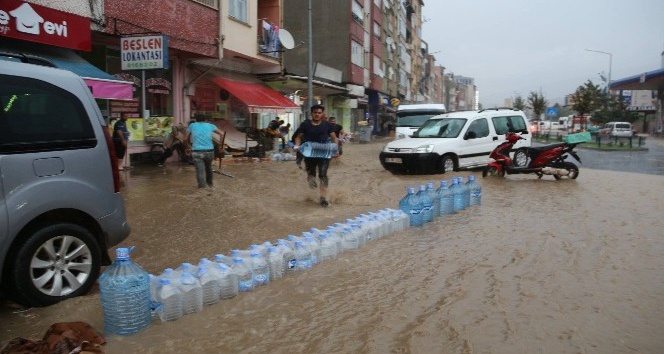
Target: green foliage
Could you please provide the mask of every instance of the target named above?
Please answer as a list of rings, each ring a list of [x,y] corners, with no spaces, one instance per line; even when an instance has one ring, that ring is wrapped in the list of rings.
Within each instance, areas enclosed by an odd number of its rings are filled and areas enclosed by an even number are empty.
[[[526,103],[524,99],[520,96],[518,96],[514,99],[513,106],[515,108],[523,111],[526,107]]]
[[[539,119],[546,109],[548,104],[548,102],[541,93],[535,91],[531,91],[528,98],[529,107],[531,108],[534,114],[533,119]]]
[[[603,94],[598,85],[593,84],[589,79],[584,85],[578,87],[574,95],[574,101],[571,107],[580,115],[592,113],[601,107],[606,96]]]

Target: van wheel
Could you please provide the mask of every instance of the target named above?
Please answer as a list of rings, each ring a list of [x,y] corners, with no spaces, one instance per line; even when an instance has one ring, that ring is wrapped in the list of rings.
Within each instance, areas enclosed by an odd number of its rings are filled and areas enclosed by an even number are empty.
[[[47,306],[66,299],[82,295],[88,292],[96,281],[99,274],[102,254],[98,243],[94,236],[86,229],[78,225],[67,223],[60,223],[47,226],[34,231],[17,247],[9,253],[9,260],[7,264],[14,265],[10,268],[6,268],[5,279],[7,283],[3,285],[8,288],[10,297],[16,302],[25,306]]]
[[[455,169],[455,162],[454,158],[450,155],[444,155],[441,157],[440,164],[440,169],[443,174],[449,172],[453,172]]]

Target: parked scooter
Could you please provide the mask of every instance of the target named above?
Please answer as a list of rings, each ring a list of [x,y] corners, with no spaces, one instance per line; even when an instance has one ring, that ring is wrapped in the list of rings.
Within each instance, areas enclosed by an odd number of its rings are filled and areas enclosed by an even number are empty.
[[[509,153],[512,148],[521,137],[515,133],[508,133],[506,136],[506,141],[497,146],[490,154],[490,158],[496,160],[489,163],[483,170],[483,177],[496,176],[503,176],[506,174],[529,174],[534,173],[540,178],[544,175],[552,175],[557,180],[565,177],[571,179],[576,179],[579,174],[579,169],[574,163],[565,161],[570,154],[580,163],[579,155],[572,149],[578,144],[565,142],[536,147],[523,147],[516,150],[514,155],[514,159],[510,158]]]

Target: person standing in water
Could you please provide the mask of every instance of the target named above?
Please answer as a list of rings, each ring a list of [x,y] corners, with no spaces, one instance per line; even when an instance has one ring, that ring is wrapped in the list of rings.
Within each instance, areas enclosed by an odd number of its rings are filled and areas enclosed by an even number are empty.
[[[324,107],[321,105],[313,105],[311,108],[311,119],[303,121],[298,129],[299,131],[294,138],[294,150],[298,151],[301,143],[306,141],[320,143],[327,143],[330,139],[338,146],[339,142],[334,131],[335,127],[327,121],[322,119],[324,112]],[[326,208],[329,204],[327,198],[327,188],[329,182],[327,172],[330,163],[330,159],[326,158],[312,158],[304,156],[304,159],[307,176],[308,185],[312,190],[319,186],[320,198],[320,205]],[[316,183],[316,173],[318,173],[318,178],[320,185]]]

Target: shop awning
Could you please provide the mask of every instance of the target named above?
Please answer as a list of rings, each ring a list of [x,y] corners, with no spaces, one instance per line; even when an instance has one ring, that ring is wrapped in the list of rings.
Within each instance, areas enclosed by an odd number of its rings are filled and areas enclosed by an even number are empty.
[[[295,113],[300,112],[300,107],[292,101],[276,91],[264,85],[260,84],[241,82],[219,77],[212,78],[214,83],[226,90],[247,105],[250,113]]]
[[[95,98],[104,99],[129,100],[133,99],[133,88],[131,82],[118,80],[113,76],[98,68],[86,61],[71,50],[63,48],[44,46],[37,47],[33,44],[29,46],[21,43],[7,47],[0,45],[2,49],[19,53],[32,55],[44,58],[53,63],[56,67],[71,71],[83,78]]]

